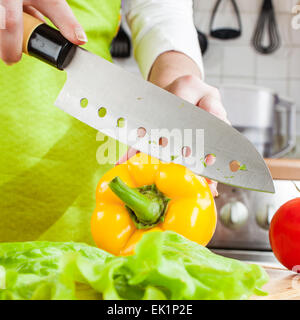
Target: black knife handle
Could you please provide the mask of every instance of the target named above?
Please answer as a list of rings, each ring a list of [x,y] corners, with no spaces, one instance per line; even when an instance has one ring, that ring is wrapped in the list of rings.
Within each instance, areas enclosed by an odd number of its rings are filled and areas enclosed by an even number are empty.
[[[55,67],[60,70],[63,70],[71,61],[75,53],[77,46],[72,43],[62,36],[62,34],[57,30],[40,21],[25,13],[23,14],[24,22],[24,28],[23,51],[24,52],[41,60]]]

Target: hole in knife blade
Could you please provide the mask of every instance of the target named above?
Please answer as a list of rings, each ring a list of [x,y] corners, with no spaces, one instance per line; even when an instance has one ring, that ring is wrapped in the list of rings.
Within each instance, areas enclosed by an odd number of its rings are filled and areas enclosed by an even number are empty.
[[[235,160],[234,160],[230,162],[229,165],[230,169],[232,172],[236,172],[239,171],[240,167],[241,167],[241,163],[239,161]]]
[[[138,138],[143,138],[146,134],[146,129],[142,127],[141,127],[137,129],[137,134]]]
[[[214,165],[215,161],[216,163],[216,158],[215,154],[207,154],[204,159],[204,162],[206,166],[210,166]]]
[[[88,99],[86,98],[82,98],[80,101],[80,105],[82,108],[86,108],[88,105]]]
[[[124,118],[119,118],[117,121],[117,127],[122,128],[125,126],[125,122],[126,122]]]
[[[168,139],[165,137],[160,137],[159,140],[159,145],[162,147],[166,147],[168,144]]]
[[[184,146],[182,149],[182,156],[186,158],[190,156],[192,152],[191,148],[188,146]]]
[[[102,107],[100,109],[99,107],[98,113],[99,117],[103,118],[103,116],[104,118],[107,112],[106,108]]]

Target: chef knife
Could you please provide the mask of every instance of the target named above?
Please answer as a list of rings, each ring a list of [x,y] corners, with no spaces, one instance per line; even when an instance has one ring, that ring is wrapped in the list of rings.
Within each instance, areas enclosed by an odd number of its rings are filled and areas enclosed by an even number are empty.
[[[181,163],[196,173],[213,180],[237,187],[260,191],[274,193],[273,181],[268,168],[261,156],[249,140],[233,128],[216,117],[190,103],[128,72],[108,61],[73,44],[63,37],[59,31],[36,19],[29,15],[24,13],[24,29],[23,52],[39,59],[59,69],[67,72],[67,81],[54,104],[72,116],[92,127],[116,139],[141,151],[155,156],[167,162]],[[209,154],[215,157],[214,165],[207,165],[204,158]],[[232,171],[232,163],[238,163],[239,170]]]

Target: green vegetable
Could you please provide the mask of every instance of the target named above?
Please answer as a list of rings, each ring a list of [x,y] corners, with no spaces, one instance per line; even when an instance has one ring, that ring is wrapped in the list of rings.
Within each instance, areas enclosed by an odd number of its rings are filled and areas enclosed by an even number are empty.
[[[243,171],[247,171],[247,168],[245,164],[244,164],[240,166],[239,170]]]
[[[261,291],[261,286],[269,280],[266,273],[261,267],[216,255],[209,250],[173,232],[167,232],[152,232],[145,234],[136,249],[136,255],[127,257],[116,257],[101,250],[84,244],[72,243],[38,242],[16,243],[5,243],[0,245],[0,284],[5,285],[6,289],[0,289],[0,299],[181,299],[248,299],[252,294],[262,295],[267,294]]]

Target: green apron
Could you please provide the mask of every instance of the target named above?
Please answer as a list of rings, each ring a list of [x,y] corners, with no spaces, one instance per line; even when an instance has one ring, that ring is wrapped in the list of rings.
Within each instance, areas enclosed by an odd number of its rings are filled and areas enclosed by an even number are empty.
[[[30,57],[23,56],[22,61],[11,67],[6,66],[1,60],[0,65],[0,242],[38,240],[61,241],[82,241],[94,245],[90,232],[90,218],[95,206],[95,189],[98,181],[105,171],[111,168],[111,165],[98,165],[95,154],[102,143],[96,140],[97,131],[78,121],[53,105],[56,98],[64,83],[66,74]],[[84,48],[107,59],[111,59],[109,51],[110,43],[118,28],[121,0],[70,0],[69,3],[78,19],[86,31],[89,41]]]

